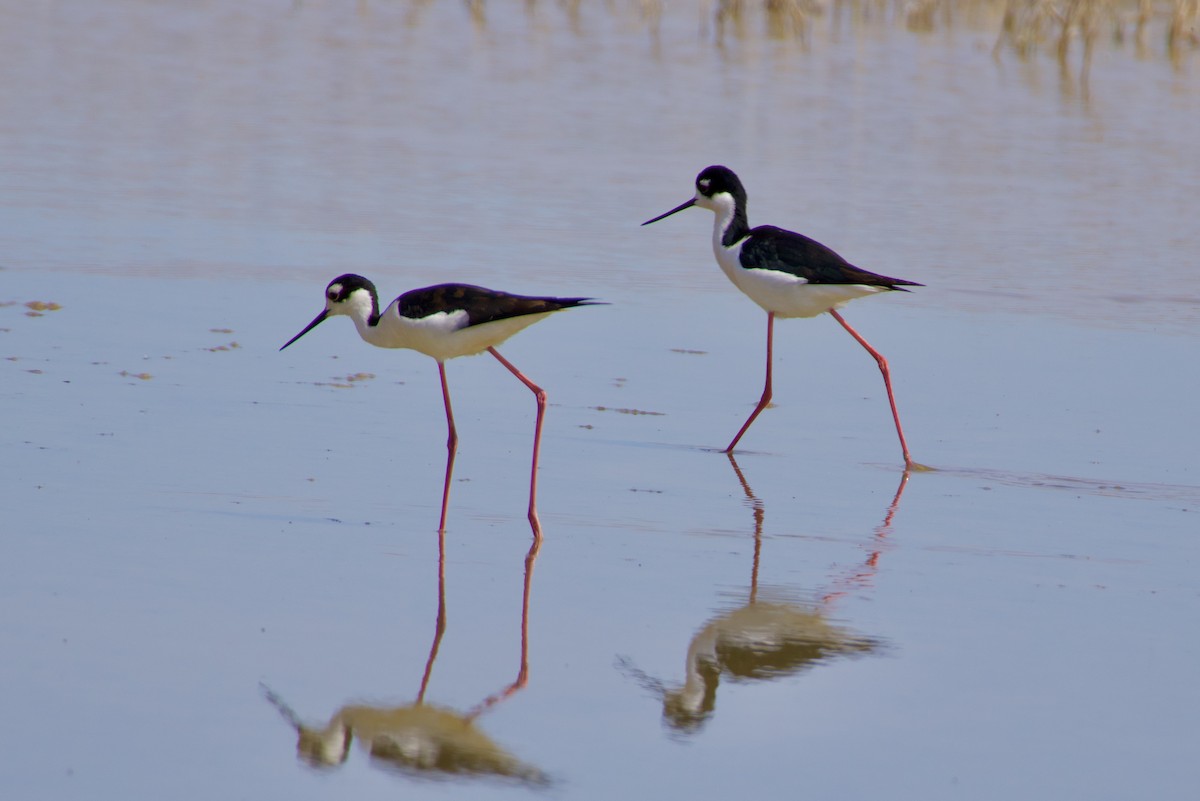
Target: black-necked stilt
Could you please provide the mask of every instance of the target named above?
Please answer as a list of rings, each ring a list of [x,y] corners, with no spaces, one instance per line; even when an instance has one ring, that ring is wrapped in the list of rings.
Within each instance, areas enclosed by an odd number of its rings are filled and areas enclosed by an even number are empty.
[[[773,324],[775,318],[812,317],[828,311],[875,359],[882,373],[907,469],[916,466],[909,454],[896,407],[886,359],[843,319],[837,309],[855,298],[886,291],[905,291],[904,286],[923,286],[915,282],[878,275],[852,265],[828,247],[797,233],[771,226],[750,227],[747,218],[747,195],[741,182],[733,171],[723,166],[710,166],[697,175],[695,196],[671,210],[642,224],[646,226],[695,205],[715,212],[713,247],[717,262],[729,280],[768,313],[766,382],[761,400],[725,450],[730,454],[749,427],[772,399],[772,372]]]
[[[376,288],[367,278],[354,274],[343,274],[329,283],[325,291],[326,307],[301,331],[279,349],[285,349],[329,317],[337,315],[350,316],[362,340],[379,347],[414,349],[437,360],[448,427],[448,477],[451,471],[458,438],[455,427],[444,364],[447,359],[489,352],[536,395],[537,408],[530,489],[529,515],[536,537],[540,532],[536,512],[536,486],[539,450],[546,397],[545,391],[531,381],[497,351],[495,347],[520,331],[557,311],[577,306],[598,303],[589,298],[567,298],[522,296],[465,284],[443,284],[409,291],[398,297],[381,312]],[[443,500],[443,529],[445,520],[446,491]]]

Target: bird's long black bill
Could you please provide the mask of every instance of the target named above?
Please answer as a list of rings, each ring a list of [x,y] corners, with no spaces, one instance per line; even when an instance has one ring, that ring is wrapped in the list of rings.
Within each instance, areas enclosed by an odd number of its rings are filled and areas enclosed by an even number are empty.
[[[692,198],[675,208],[661,215],[642,223],[643,226],[648,225],[663,219],[693,206],[696,202],[695,198]]]
[[[296,335],[292,338],[279,349],[281,351],[288,347],[318,325],[326,319],[329,315],[329,311],[325,309],[315,319]]]

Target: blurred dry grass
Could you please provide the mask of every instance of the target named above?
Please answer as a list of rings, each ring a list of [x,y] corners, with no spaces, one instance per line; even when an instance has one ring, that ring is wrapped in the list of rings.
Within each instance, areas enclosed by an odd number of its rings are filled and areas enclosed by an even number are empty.
[[[826,20],[832,27],[898,25],[918,34],[963,27],[996,33],[994,52],[998,57],[1010,52],[1023,59],[1045,52],[1053,54],[1064,66],[1075,44],[1082,48],[1084,71],[1096,44],[1106,38],[1116,47],[1132,43],[1139,58],[1164,53],[1177,65],[1186,53],[1200,50],[1200,0],[691,0],[600,0],[597,4],[616,14],[631,13],[656,32],[667,14],[698,13],[702,31],[714,30],[717,43],[765,34],[768,38],[804,41],[819,21]],[[525,9],[532,14],[550,5],[565,13],[578,31],[588,0],[524,0]],[[479,29],[487,26],[488,0],[460,0]],[[414,15],[438,0],[409,0]],[[358,0],[361,6],[369,5],[368,0]]]
[[[827,18],[838,24],[845,21],[858,25],[897,24],[920,34],[965,24],[992,29],[996,32],[995,53],[1011,52],[1024,59],[1040,52],[1051,52],[1064,63],[1076,42],[1082,47],[1085,64],[1102,36],[1119,46],[1132,41],[1140,57],[1159,50],[1176,62],[1185,53],[1200,47],[1200,0],[700,0],[701,15],[715,26],[717,38],[745,36],[758,26],[771,38],[804,38],[819,19]],[[631,0],[643,18],[655,22],[662,19],[668,0]],[[1161,40],[1161,49],[1148,43]],[[580,0],[558,0],[567,3]]]
[[[1007,46],[1021,56],[1027,56],[1049,45],[1060,61],[1066,59],[1073,41],[1081,42],[1087,60],[1098,39],[1106,35],[1118,45],[1132,39],[1144,55],[1150,30],[1160,28],[1166,53],[1174,60],[1182,54],[1184,48],[1200,46],[1196,25],[1200,0],[1137,0],[1133,3],[1114,0],[1005,0],[1000,32],[996,44],[997,53]]]

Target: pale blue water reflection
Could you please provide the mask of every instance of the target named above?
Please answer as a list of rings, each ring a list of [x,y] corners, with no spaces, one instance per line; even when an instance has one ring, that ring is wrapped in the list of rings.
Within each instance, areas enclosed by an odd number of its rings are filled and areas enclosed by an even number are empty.
[[[461,431],[444,549],[446,625],[425,697],[429,705],[468,713],[528,668],[523,687],[476,723],[492,743],[552,780],[548,794],[570,798],[721,796],[1190,798],[1200,716],[1196,515],[1200,502],[1194,410],[1197,295],[1191,288],[1198,121],[1194,66],[1099,50],[1088,97],[1062,95],[1054,63],[991,59],[992,36],[965,27],[920,37],[883,27],[812,33],[805,49],[750,33],[715,49],[690,14],[666,14],[656,39],[639,19],[589,4],[573,22],[549,4],[473,24],[458,3],[9,4],[0,44],[0,406],[3,410],[0,666],[11,724],[0,735],[0,796],[18,798],[507,796],[530,790],[485,779],[418,783],[353,755],[336,771],[313,772],[295,758],[298,733],[262,696],[262,683],[314,730],[346,708],[404,709],[419,696],[436,629],[446,439],[434,365],[419,355],[371,350],[344,329],[291,360],[276,353],[330,275],[352,269],[404,287],[453,278],[532,292],[593,295],[614,303],[513,341],[511,354],[549,393],[538,502],[545,536],[528,596],[528,659],[519,659],[528,526],[528,419],[497,414],[497,402],[522,410],[529,394],[496,364],[451,365]],[[736,474],[719,449],[761,386],[762,315],[712,267],[706,219],[648,236],[637,227],[713,161],[732,164],[754,185],[753,217],[811,233],[866,267],[929,284],[909,297],[860,301],[845,313],[890,359],[913,457],[941,469],[911,476],[898,503],[894,436],[874,364],[828,319],[779,326],[775,401],[747,436]],[[695,635],[750,599],[750,590],[881,647],[742,683],[723,673],[706,723],[685,739],[662,727],[663,699],[616,663],[621,656],[664,691],[681,685]],[[29,317],[31,300],[61,305]]]
[[[704,790],[774,792],[790,787],[798,763],[776,764],[782,753],[799,754],[813,792],[867,796],[898,775],[919,793],[941,798],[965,784],[983,798],[1018,792],[1136,791],[1148,769],[1165,796],[1181,785],[1194,732],[1195,540],[1182,407],[1133,420],[1109,377],[1067,351],[1044,350],[1020,369],[1056,376],[1087,404],[1035,403],[1015,386],[995,397],[970,358],[949,361],[965,387],[952,405],[913,392],[913,440],[939,464],[976,466],[910,478],[871,580],[836,598],[831,624],[889,645],[879,656],[837,660],[769,682],[721,683],[716,713],[685,749],[662,736],[662,703],[613,666],[625,654],[647,675],[675,681],[696,632],[746,594],[755,548],[756,516],[726,458],[699,447],[746,404],[743,388],[710,383],[705,374],[742,344],[721,331],[667,337],[710,354],[687,356],[618,336],[583,361],[564,360],[556,342],[532,336],[517,351],[550,392],[540,506],[546,536],[530,600],[529,684],[482,721],[489,737],[574,797]],[[8,429],[3,586],[10,654],[2,669],[7,683],[28,689],[15,703],[26,725],[3,780],[15,792],[112,796],[138,792],[180,792],[181,783],[216,792],[394,794],[396,777],[355,760],[319,781],[294,761],[292,736],[257,691],[263,680],[308,721],[355,703],[395,708],[411,702],[428,657],[436,605],[437,523],[444,468],[444,430],[412,421],[436,420],[441,406],[427,361],[331,341],[311,365],[283,365],[274,350],[292,315],[263,320],[260,293],[230,293],[228,283],[5,272],[11,297],[56,300],[64,308],[35,319],[4,306],[5,404],[23,423]],[[763,506],[760,586],[805,604],[867,563],[898,484],[886,415],[865,431],[858,396],[877,389],[868,364],[827,365],[835,385],[865,390],[824,411],[819,430],[801,420],[806,381],[793,373],[816,356],[790,352],[781,369],[781,403],[761,420],[772,450],[739,455],[739,465]],[[448,626],[434,676],[437,705],[469,710],[515,670],[522,561],[529,547],[526,426],[497,428],[490,396],[525,391],[499,370],[461,370],[464,443],[456,468],[447,542]],[[1158,366],[1116,357],[1143,347],[1131,333],[1074,329],[1075,342],[1121,363],[1121,386],[1153,382]],[[918,332],[975,330],[998,339],[1017,318],[926,313],[901,318]],[[616,304],[609,315],[578,315],[575,342],[599,342],[614,327],[644,331],[636,304]],[[954,351],[899,344],[912,386],[936,385]],[[1159,474],[1176,479],[1134,498],[1086,490]],[[172,729],[130,752],[110,736],[113,718],[144,731]],[[132,296],[148,301],[137,328],[110,326],[111,307]],[[1045,324],[1012,333],[1018,353],[1063,332]],[[1145,335],[1166,358],[1186,359],[1190,341]],[[64,725],[95,747],[42,749]],[[328,378],[355,370],[380,377],[340,390]],[[661,407],[663,415],[612,414],[598,407]],[[993,380],[1020,375],[1015,365],[989,359]],[[309,287],[296,286],[287,305],[308,309]],[[883,773],[853,769],[865,751]]]

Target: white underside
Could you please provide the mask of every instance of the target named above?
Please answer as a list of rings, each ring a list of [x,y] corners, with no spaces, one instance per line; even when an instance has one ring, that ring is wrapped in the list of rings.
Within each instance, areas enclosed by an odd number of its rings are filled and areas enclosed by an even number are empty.
[[[385,311],[377,325],[371,326],[358,316],[353,317],[360,336],[371,345],[387,348],[405,348],[415,350],[442,362],[453,358],[477,354],[502,343],[520,331],[547,317],[551,312],[523,315],[471,326],[466,326],[467,318],[466,312],[439,313],[419,319],[401,317],[392,305]]]
[[[714,251],[721,269],[736,286],[762,308],[782,318],[795,318],[812,317],[844,305],[854,299],[886,291],[886,287],[852,284],[812,284],[802,278],[783,272],[760,269],[744,269],[739,260],[740,242],[729,248],[723,247],[718,240],[714,242]]]

